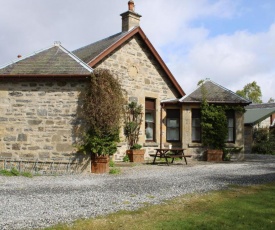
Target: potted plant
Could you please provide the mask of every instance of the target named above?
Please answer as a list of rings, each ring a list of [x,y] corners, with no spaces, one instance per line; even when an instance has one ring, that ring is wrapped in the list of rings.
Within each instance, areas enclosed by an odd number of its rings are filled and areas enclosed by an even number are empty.
[[[103,133],[94,131],[96,130],[89,130],[88,132],[84,134],[84,137],[82,141],[82,145],[80,145],[79,150],[85,153],[90,153],[91,157],[91,172],[94,173],[104,173],[109,172],[109,160],[110,162],[109,156],[113,154],[117,151],[117,143],[119,140],[119,131],[115,132]]]
[[[140,144],[138,144],[140,128],[141,128],[143,114],[142,111],[142,106],[137,104],[136,102],[131,102],[126,106],[124,118],[124,134],[129,148],[126,152],[130,160],[130,162],[140,162],[138,163],[144,162],[144,157],[145,151]]]
[[[81,99],[82,97],[81,115],[83,122],[81,122],[82,127],[78,127],[78,130],[85,130],[80,133],[79,139],[77,145],[80,151],[91,155],[91,172],[96,173],[104,173],[109,171],[109,156],[115,153],[117,149],[117,142],[119,142],[119,131],[124,112],[123,106],[125,103],[124,93],[120,84],[117,78],[114,78],[109,70],[101,69],[96,69],[92,74],[90,84],[88,84],[87,90],[82,92]]]
[[[227,125],[227,120],[225,110],[222,106],[213,105],[208,104],[206,100],[203,100],[201,107],[201,116],[202,138],[202,143],[206,148],[207,161],[223,161],[223,151],[225,147],[225,140],[228,134]]]

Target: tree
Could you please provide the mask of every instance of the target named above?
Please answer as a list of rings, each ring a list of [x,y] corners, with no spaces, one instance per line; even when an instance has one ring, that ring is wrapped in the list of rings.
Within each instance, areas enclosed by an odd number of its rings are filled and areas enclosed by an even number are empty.
[[[124,112],[123,106],[124,106],[126,102],[124,92],[119,81],[113,76],[110,71],[103,69],[96,69],[91,76],[91,80],[85,92],[83,92],[83,104],[81,108],[82,115],[85,121],[85,132],[82,137],[82,138],[78,144],[80,150],[87,153],[89,152],[98,155],[104,155],[113,154],[116,150],[116,144],[119,140],[119,131]]]
[[[269,103],[275,103],[275,99],[271,97],[268,102]]]
[[[131,102],[126,106],[124,118],[124,134],[126,137],[127,142],[129,147],[131,148],[136,144],[138,143],[139,138],[139,134],[142,121],[143,114],[142,111],[142,105],[139,105],[135,102]]]
[[[227,119],[224,107],[211,104],[207,104],[209,103],[204,99],[201,105],[201,116],[202,138],[202,142],[205,147],[212,149],[217,149],[221,150],[224,149],[225,145],[225,141],[227,137],[228,134]]]
[[[240,96],[252,101],[254,103],[262,103],[261,97],[262,97],[261,89],[254,80],[252,83],[248,83],[247,86],[246,84],[242,90],[237,90],[236,93]]]

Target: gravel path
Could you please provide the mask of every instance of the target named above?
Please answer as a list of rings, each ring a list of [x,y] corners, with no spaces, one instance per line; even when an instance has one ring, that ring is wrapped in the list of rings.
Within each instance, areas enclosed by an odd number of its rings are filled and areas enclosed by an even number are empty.
[[[55,224],[59,222],[69,222],[79,218],[85,218],[115,212],[122,209],[132,210],[141,206],[145,203],[157,204],[166,199],[172,198],[183,194],[222,189],[231,184],[247,185],[271,182],[275,181],[275,156],[269,156],[254,155],[247,157],[244,162],[214,163],[190,161],[190,164],[186,165],[178,164],[169,166],[163,165],[141,165],[133,167],[122,167],[122,173],[119,175],[95,175],[51,176],[43,176],[31,178],[19,177],[0,177],[0,230],[41,228]]]

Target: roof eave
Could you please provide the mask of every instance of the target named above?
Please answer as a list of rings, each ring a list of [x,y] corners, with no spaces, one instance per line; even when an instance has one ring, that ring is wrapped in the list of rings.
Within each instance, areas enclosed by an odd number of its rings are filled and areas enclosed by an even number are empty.
[[[208,103],[213,104],[219,104],[226,105],[224,104],[229,104],[233,105],[232,104],[245,106],[251,103],[234,102],[229,102],[213,101],[208,101]],[[180,103],[185,104],[200,104],[203,102],[201,101],[186,101],[188,102],[184,101],[180,101]]]
[[[19,79],[17,78],[23,79],[38,78],[36,79],[53,78],[67,78],[71,79],[75,78],[79,79],[80,78],[88,78],[92,75],[90,74],[49,74],[45,75],[33,74],[25,74],[18,75],[2,74],[1,76],[0,74],[0,78],[1,80],[14,79]]]

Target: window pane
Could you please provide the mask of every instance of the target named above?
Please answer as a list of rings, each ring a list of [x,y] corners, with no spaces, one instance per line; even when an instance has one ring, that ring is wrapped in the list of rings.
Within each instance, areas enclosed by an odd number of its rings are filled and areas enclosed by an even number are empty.
[[[145,117],[145,121],[148,122],[154,122],[154,117],[153,113],[147,112],[146,111]]]
[[[232,118],[228,118],[228,127],[234,127],[234,119]]]
[[[167,131],[167,140],[173,141],[173,140],[175,141],[179,140],[179,129],[177,128],[168,128]]]
[[[153,133],[154,123],[146,122],[145,126],[146,126],[145,130],[146,140],[153,140],[153,135],[154,131]]]
[[[229,142],[233,142],[234,140],[234,128],[229,128],[228,131],[228,140]]]
[[[201,141],[201,129],[199,128],[193,127],[192,130],[192,141]]]
[[[171,118],[167,118],[167,127],[179,127],[179,119]]]
[[[234,142],[235,140],[235,121],[234,116],[235,118],[235,112],[232,110],[226,112],[227,119],[228,129],[228,136],[226,142]]]
[[[196,142],[200,142],[201,140],[201,110],[199,109],[192,109],[192,141]]]
[[[195,127],[200,127],[201,126],[200,123],[200,118],[193,118],[192,121],[192,126]]]
[[[166,127],[167,125],[166,133],[166,137],[167,141],[179,141],[180,139],[180,110],[178,109],[167,109],[166,112]]]

